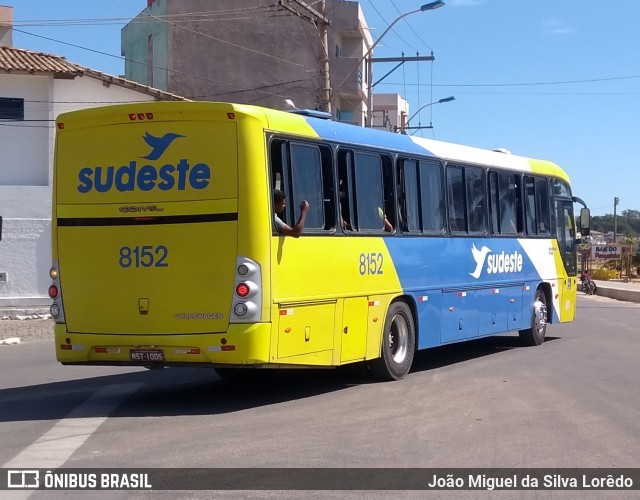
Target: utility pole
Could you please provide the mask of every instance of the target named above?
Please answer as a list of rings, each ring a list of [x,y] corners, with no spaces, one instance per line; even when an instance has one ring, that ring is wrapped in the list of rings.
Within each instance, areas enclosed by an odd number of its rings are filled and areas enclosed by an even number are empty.
[[[614,197],[614,224],[613,239],[613,243],[616,243],[617,239],[617,206],[619,202],[620,201],[618,197]]]
[[[426,56],[419,56],[417,53],[415,57],[405,57],[404,55],[401,57],[377,58],[371,57],[366,60],[367,80],[369,83],[367,99],[367,104],[368,110],[367,115],[366,126],[372,127],[373,111],[373,87],[382,81],[406,62],[417,61],[434,61],[435,59],[434,55]],[[398,64],[375,83],[372,82],[373,68],[373,62],[383,62],[387,63],[392,62],[398,62]]]
[[[321,55],[322,59],[322,66],[321,70],[322,80],[322,94],[320,107],[321,111],[325,111],[331,113],[331,89],[329,69],[328,36],[328,27],[331,23],[325,15],[326,11],[326,0],[321,0],[321,12],[319,12],[302,0],[279,0],[278,4],[283,8],[297,15],[301,18],[313,24],[315,28],[319,30],[323,52]],[[291,6],[292,2],[302,8],[304,12],[301,12]],[[318,25],[319,21],[320,27]]]

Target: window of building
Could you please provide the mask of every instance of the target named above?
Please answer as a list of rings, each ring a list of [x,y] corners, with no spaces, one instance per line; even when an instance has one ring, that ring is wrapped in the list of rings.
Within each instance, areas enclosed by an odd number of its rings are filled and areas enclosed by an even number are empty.
[[[0,119],[5,120],[24,120],[24,99],[20,98],[14,98],[0,97]]]

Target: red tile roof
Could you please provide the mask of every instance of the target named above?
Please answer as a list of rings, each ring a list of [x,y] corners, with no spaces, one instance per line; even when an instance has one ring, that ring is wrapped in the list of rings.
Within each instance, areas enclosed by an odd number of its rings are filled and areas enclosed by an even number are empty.
[[[80,66],[70,63],[63,57],[37,52],[0,45],[0,72],[8,72],[51,73],[55,75],[70,77],[79,76],[83,74],[83,70]]]

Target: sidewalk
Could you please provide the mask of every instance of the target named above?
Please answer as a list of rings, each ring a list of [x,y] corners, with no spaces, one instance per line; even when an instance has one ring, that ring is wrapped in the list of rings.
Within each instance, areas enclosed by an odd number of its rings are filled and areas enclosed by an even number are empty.
[[[11,344],[44,340],[52,340],[54,322],[50,317],[48,308],[43,307],[23,308],[0,308],[0,348]],[[613,281],[596,281],[597,287],[596,295],[623,301],[640,303],[640,283],[628,283]],[[582,294],[580,284],[577,289]]]
[[[640,283],[629,283],[618,281],[599,281],[593,280],[597,286],[596,295],[629,302],[640,302]],[[578,290],[582,289],[579,285]]]
[[[18,343],[53,339],[53,328],[54,322],[50,316],[48,307],[17,307],[13,308],[0,308],[0,349],[4,346]]]

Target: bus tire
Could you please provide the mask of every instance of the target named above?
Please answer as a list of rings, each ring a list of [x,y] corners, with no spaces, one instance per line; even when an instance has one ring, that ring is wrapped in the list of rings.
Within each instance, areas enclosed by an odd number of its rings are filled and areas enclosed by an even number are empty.
[[[368,365],[371,372],[375,378],[387,381],[400,380],[407,375],[411,367],[414,356],[416,340],[414,321],[410,307],[405,302],[399,301],[391,304],[387,312],[384,325],[380,358],[370,361]]]
[[[547,308],[546,297],[544,293],[541,289],[537,289],[534,301],[531,318],[531,327],[525,330],[520,330],[519,333],[521,341],[525,346],[537,346],[542,344],[545,340],[547,323]]]

